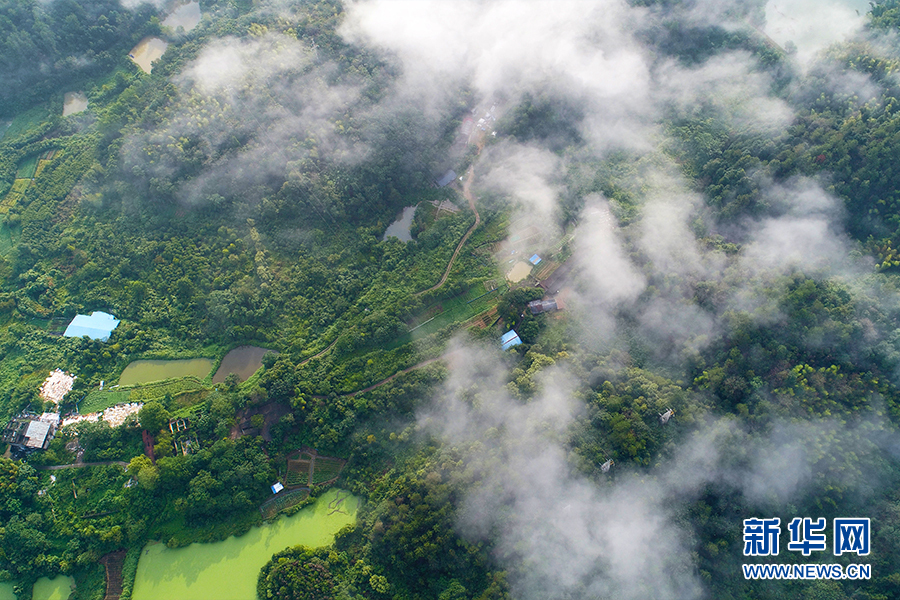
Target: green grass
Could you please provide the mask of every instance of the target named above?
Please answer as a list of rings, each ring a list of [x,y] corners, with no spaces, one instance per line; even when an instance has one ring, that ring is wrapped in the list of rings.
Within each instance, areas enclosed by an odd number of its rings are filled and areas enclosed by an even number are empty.
[[[19,164],[16,176],[17,179],[30,179],[34,177],[37,168],[38,156],[36,153],[21,160]]]
[[[10,125],[0,137],[0,139],[11,139],[30,130],[40,125],[44,122],[51,116],[49,105],[43,105],[34,107],[26,111],[19,113],[12,121]]]
[[[3,223],[0,226],[0,255],[7,256],[17,244],[21,234],[21,229],[16,227],[10,228],[7,224]]]
[[[131,388],[130,402],[138,401],[145,402],[151,400],[164,398],[167,394],[173,398],[183,394],[199,391],[205,388],[198,378],[186,377],[184,378],[168,380],[138,386]]]
[[[115,405],[128,402],[131,390],[113,391],[103,390],[105,391],[94,390],[87,395],[78,405],[80,415],[100,411]]]
[[[438,306],[443,311],[436,314],[430,319],[421,320],[419,316],[413,321],[418,323],[408,333],[399,337],[385,347],[385,349],[393,349],[409,343],[414,339],[418,339],[433,334],[454,323],[466,321],[488,310],[497,304],[500,297],[508,290],[505,284],[489,293],[480,282],[466,292],[457,296],[439,301],[423,310],[420,315],[433,314]]]

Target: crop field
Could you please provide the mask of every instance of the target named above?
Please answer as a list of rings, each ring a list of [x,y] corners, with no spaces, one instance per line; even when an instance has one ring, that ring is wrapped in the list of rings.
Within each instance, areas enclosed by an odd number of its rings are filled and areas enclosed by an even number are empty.
[[[313,466],[312,484],[317,485],[336,479],[342,470],[346,461],[336,458],[320,457],[316,456]]]
[[[429,335],[453,323],[469,320],[491,309],[508,289],[506,285],[493,290],[487,290],[483,284],[479,283],[464,293],[451,298],[442,300],[429,307],[407,322],[411,324],[410,333],[416,337]],[[400,345],[409,341],[411,335],[403,335],[395,342]]]
[[[0,204],[0,214],[6,214],[12,206],[14,206],[22,196],[31,183],[31,179],[15,179],[9,192]]]
[[[193,378],[182,378],[184,379],[173,380],[121,389],[92,390],[79,404],[79,414],[86,414],[99,411],[117,404],[128,402],[145,402],[161,399],[167,395],[176,398],[205,389],[199,381]]]
[[[117,391],[99,390],[94,390],[78,403],[79,414],[85,414],[102,411],[114,405],[129,402],[130,390]]]
[[[191,377],[184,377],[184,378],[169,380],[138,386],[131,388],[130,402],[146,402],[151,400],[164,398],[167,395],[176,398],[181,395],[206,389],[198,379]]]
[[[267,501],[260,506],[260,510],[264,518],[268,519],[273,517],[281,511],[294,506],[305,500],[309,495],[309,490],[303,489],[287,491]]]
[[[287,465],[285,481],[285,485],[289,487],[300,486],[307,486],[310,482],[310,470],[313,458],[311,454],[304,452],[295,452],[287,457]]]
[[[38,106],[18,114],[12,121],[9,127],[0,135],[0,139],[11,139],[33,128],[38,126],[50,117],[50,111],[48,106]]]
[[[23,159],[19,164],[16,176],[16,179],[31,179],[35,176],[38,160],[38,155],[33,155]]]

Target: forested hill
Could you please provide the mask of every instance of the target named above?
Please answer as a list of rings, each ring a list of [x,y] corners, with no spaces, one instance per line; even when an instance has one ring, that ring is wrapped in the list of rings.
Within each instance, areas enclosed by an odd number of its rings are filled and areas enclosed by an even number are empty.
[[[797,16],[761,1],[603,0],[592,3],[213,0],[195,3],[0,0],[0,417],[56,411],[70,416],[141,402],[144,407],[121,427],[88,421],[62,428],[46,450],[0,457],[0,579],[25,598],[40,576],[72,575],[76,598],[103,598],[105,573],[97,560],[124,548],[123,597],[130,598],[139,555],[151,540],[174,547],[225,538],[310,503],[334,485],[362,499],[358,520],[324,548],[288,547],[252,575],[261,598],[479,599],[585,598],[884,599],[899,597],[900,290],[899,119],[900,2],[878,0],[865,15],[836,0],[815,15]],[[742,565],[871,565],[870,578],[775,581],[745,578]],[[832,521],[871,518],[871,553],[835,555]],[[201,359],[198,373],[128,382],[124,369],[140,360]],[[780,518],[781,551],[748,557],[744,520]],[[121,321],[106,342],[62,335],[73,316],[106,311]],[[795,517],[827,520],[827,551],[788,550]],[[214,375],[228,352],[250,344],[266,351],[255,374]],[[42,381],[56,368],[78,376],[59,408],[39,395]],[[187,6],[200,12],[197,23],[174,25],[173,13]],[[500,336],[512,330],[521,343],[501,351]],[[290,488],[270,503],[274,480]]]

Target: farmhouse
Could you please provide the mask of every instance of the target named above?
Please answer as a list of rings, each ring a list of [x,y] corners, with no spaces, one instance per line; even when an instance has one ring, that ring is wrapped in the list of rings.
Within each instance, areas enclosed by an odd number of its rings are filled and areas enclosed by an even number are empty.
[[[11,420],[4,429],[0,437],[0,441],[10,444],[11,450],[15,453],[24,453],[29,451],[46,449],[54,435],[59,419],[59,415],[55,413],[46,413],[40,417],[26,413],[23,413]]]
[[[532,315],[540,314],[546,312],[550,312],[563,309],[562,304],[555,299],[545,299],[543,300],[536,300],[528,303],[528,307]]]
[[[116,328],[120,321],[113,316],[105,312],[95,311],[90,316],[84,315],[76,315],[63,334],[66,337],[79,337],[86,336],[94,340],[98,340],[104,342],[108,341],[112,331]]]

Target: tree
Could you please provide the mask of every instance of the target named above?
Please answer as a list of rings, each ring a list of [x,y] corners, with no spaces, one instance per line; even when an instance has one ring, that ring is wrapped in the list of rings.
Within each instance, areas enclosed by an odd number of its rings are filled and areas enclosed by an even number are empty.
[[[141,427],[154,434],[160,431],[168,422],[170,418],[170,413],[158,402],[152,401],[145,404],[139,412],[138,416]]]

